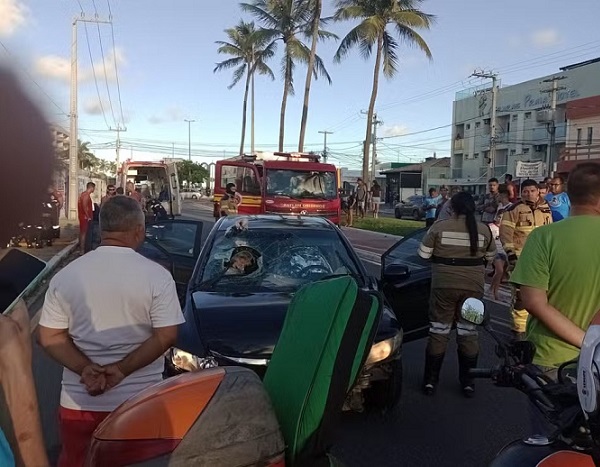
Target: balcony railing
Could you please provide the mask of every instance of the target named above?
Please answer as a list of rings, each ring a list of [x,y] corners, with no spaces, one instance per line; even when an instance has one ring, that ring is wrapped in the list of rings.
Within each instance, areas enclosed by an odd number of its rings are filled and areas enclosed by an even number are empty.
[[[583,145],[568,147],[564,149],[561,153],[560,159],[566,161],[577,161],[593,159],[600,159],[600,145],[596,144],[597,145]]]
[[[455,139],[454,142],[454,152],[458,152],[463,150],[464,148],[464,140],[462,139]]]

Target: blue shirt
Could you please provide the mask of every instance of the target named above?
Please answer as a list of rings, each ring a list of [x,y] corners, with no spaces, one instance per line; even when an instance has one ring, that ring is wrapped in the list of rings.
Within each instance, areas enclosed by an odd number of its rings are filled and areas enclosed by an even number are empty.
[[[551,193],[547,194],[545,198],[549,205],[552,213],[553,222],[559,221],[569,217],[570,209],[571,207],[570,200],[566,192],[563,192],[557,195]]]
[[[433,197],[427,196],[424,201],[425,219],[435,219],[437,207],[440,201],[441,196]]]
[[[0,466],[5,467],[14,467],[15,463],[13,455],[10,447],[8,442],[5,437],[1,429],[0,430]]]

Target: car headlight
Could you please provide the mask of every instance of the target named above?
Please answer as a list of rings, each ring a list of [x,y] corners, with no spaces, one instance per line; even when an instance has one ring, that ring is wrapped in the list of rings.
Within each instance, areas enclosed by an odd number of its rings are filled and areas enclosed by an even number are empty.
[[[192,372],[204,369],[212,368],[218,366],[217,362],[213,357],[203,358],[198,357],[190,353],[177,348],[171,348],[169,357],[173,365],[177,368],[183,371]]]
[[[384,360],[391,356],[401,345],[403,336],[402,331],[399,330],[393,337],[379,342],[372,346],[366,361],[366,365],[373,364]]]

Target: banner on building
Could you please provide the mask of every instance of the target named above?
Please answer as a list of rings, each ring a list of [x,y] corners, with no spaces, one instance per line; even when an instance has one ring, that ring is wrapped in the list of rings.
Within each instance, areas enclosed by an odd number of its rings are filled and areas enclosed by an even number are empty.
[[[546,176],[546,164],[540,161],[536,162],[527,162],[517,161],[516,166],[516,177],[521,178],[538,178]]]

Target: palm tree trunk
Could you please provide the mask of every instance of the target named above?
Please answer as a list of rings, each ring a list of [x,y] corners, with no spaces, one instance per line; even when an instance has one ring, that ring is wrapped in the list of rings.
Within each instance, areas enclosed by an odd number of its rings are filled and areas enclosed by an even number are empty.
[[[312,39],[311,50],[309,59],[306,79],[305,84],[303,110],[301,122],[298,151],[303,153],[305,139],[309,105],[311,83],[314,69],[319,32],[320,19],[322,8],[322,0],[315,0],[315,9],[312,27]]]
[[[240,155],[244,155],[245,137],[246,133],[247,115],[247,106],[250,84],[253,68],[248,63],[247,68],[247,74],[245,86],[245,90],[243,104],[242,130],[240,148]]]
[[[283,152],[284,148],[285,132],[285,121],[287,101],[288,96],[291,85],[292,78],[291,73],[291,67],[290,65],[291,57],[287,56],[286,59],[286,63],[284,83],[284,90],[282,100],[280,119],[279,146],[279,152]]]
[[[364,153],[362,175],[363,179],[366,184],[369,177],[369,171],[370,147],[372,136],[373,120],[374,112],[378,90],[379,76],[380,72],[383,44],[383,37],[381,34],[377,43],[377,49],[374,72],[372,92],[367,117],[367,125],[366,136],[364,144]]]
[[[252,73],[251,80],[251,154],[255,154],[255,68]]]

